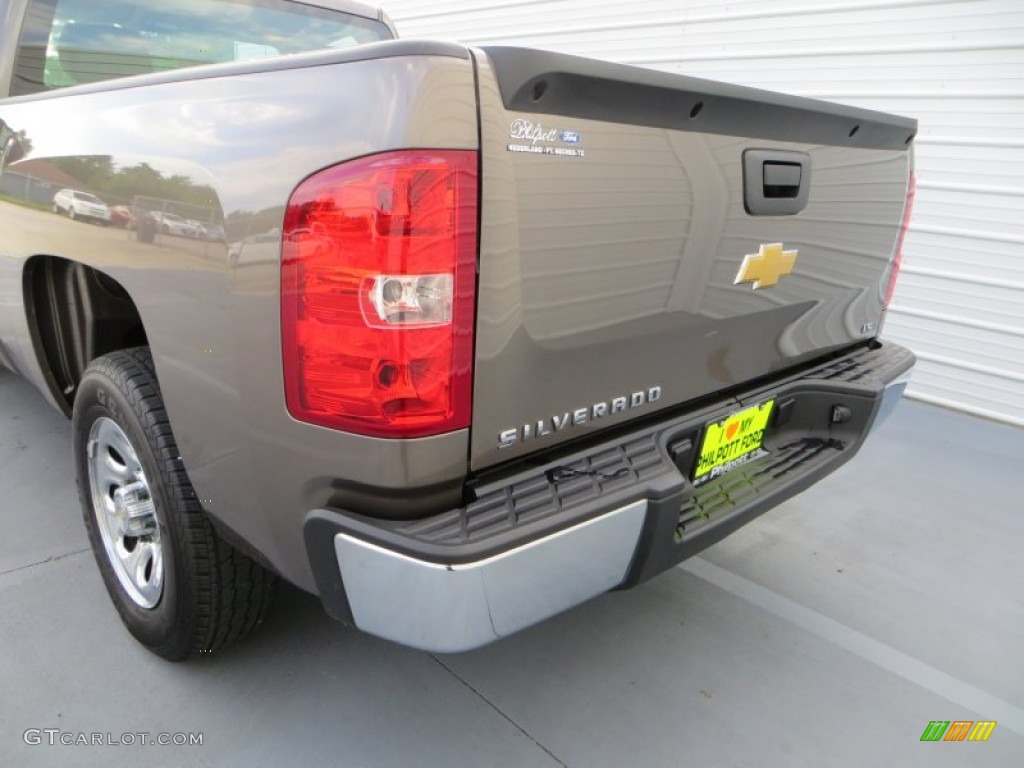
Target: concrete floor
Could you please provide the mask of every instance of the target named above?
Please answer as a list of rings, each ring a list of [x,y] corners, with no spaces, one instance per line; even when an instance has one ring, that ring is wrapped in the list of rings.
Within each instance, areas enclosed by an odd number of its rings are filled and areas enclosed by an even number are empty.
[[[703,554],[634,591],[611,594],[486,649],[458,656],[435,656],[404,649],[344,628],[325,617],[313,597],[285,588],[265,625],[248,642],[218,656],[181,665],[168,664],[138,647],[117,621],[88,550],[71,474],[68,425],[25,382],[0,371],[0,607],[0,766],[65,765],[230,765],[659,767],[664,766],[1024,766],[1024,505],[1019,484],[1024,432],[907,401],[855,459],[838,473]],[[203,732],[203,746],[29,746],[22,738],[28,728],[81,732]],[[927,722],[934,720],[998,720],[988,743],[920,743]]]

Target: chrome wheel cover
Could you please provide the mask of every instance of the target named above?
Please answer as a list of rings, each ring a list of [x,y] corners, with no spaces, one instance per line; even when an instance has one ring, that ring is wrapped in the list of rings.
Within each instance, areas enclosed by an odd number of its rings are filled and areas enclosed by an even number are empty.
[[[117,423],[107,417],[100,417],[92,424],[87,444],[87,460],[93,511],[106,555],[123,589],[138,606],[149,610],[158,604],[162,596],[164,579],[163,550],[160,531],[149,484],[137,455],[127,436]]]

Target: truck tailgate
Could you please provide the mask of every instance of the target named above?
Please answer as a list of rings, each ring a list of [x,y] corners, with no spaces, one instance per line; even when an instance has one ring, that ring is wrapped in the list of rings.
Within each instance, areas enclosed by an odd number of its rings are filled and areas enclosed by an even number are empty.
[[[474,50],[478,69],[482,164],[480,256],[471,464],[474,470],[554,446],[791,367],[877,334],[908,189],[915,120],[563,55],[507,48]]]

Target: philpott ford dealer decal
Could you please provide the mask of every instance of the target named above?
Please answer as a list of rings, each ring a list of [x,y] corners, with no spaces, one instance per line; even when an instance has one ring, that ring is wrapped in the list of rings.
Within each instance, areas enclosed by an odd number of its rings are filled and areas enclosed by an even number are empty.
[[[584,150],[575,146],[561,146],[562,144],[577,145],[583,140],[579,132],[551,127],[525,119],[519,118],[511,122],[509,136],[514,141],[508,144],[507,149],[511,152],[516,152],[580,158],[584,157]]]

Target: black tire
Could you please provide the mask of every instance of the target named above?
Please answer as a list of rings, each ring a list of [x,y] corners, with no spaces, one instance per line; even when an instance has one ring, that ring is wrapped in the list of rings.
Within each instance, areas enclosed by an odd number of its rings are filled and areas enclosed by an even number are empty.
[[[252,631],[264,619],[277,585],[277,577],[221,539],[207,518],[184,470],[164,407],[149,348],[139,347],[107,354],[91,362],[84,374],[73,405],[72,438],[79,493],[89,539],[105,585],[125,626],[140,643],[159,656],[175,661],[221,649]],[[99,520],[102,513],[95,510],[90,476],[89,439],[94,424],[104,418],[112,421],[123,431],[141,466],[159,533],[163,567],[162,593],[153,607],[143,607],[126,591],[105,548]]]

